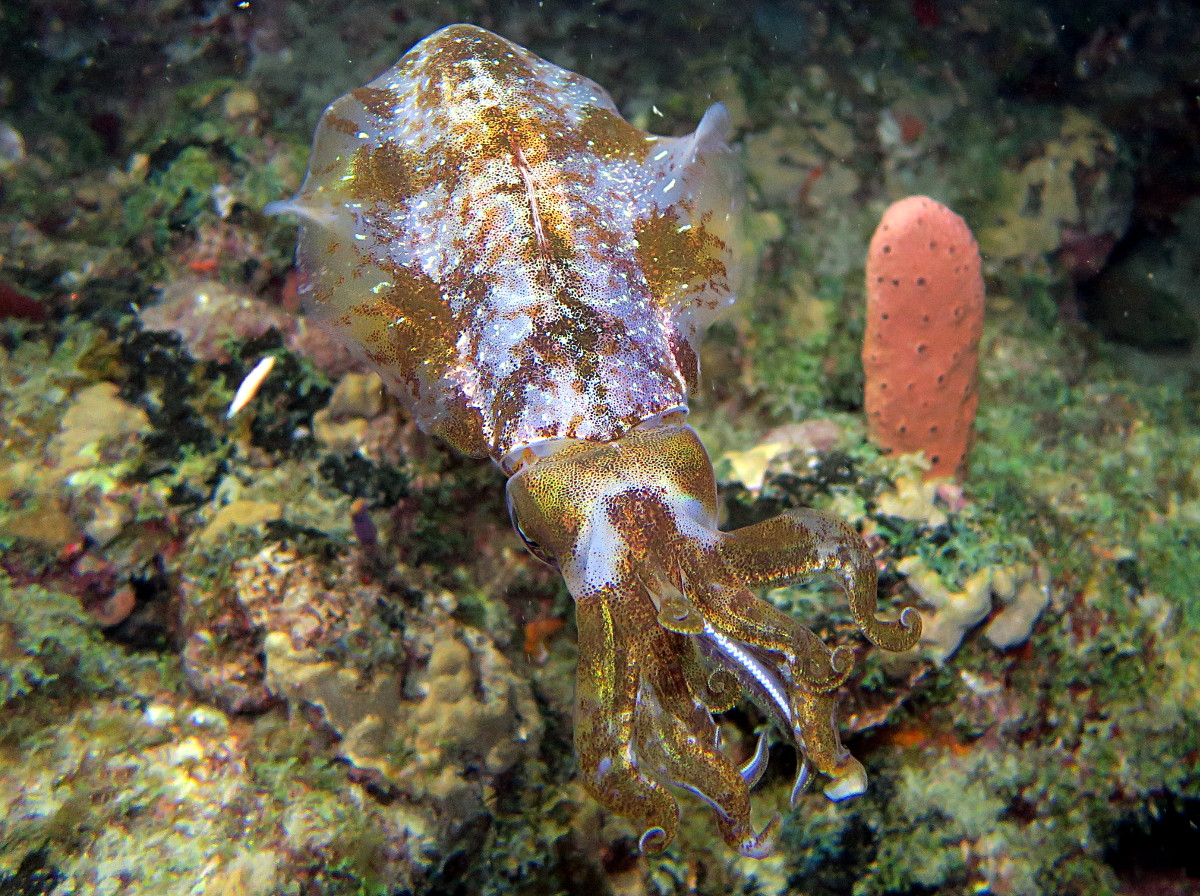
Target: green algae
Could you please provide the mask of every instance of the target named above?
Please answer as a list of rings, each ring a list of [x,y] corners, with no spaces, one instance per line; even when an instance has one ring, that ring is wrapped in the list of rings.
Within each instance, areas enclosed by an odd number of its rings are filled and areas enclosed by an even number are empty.
[[[5,717],[4,726],[23,723],[13,715],[17,712],[17,703],[35,697],[46,699],[71,693],[100,694],[121,690],[129,679],[158,670],[154,659],[130,654],[102,637],[94,620],[81,607],[76,597],[36,586],[14,587],[7,576],[0,575],[0,707]]]

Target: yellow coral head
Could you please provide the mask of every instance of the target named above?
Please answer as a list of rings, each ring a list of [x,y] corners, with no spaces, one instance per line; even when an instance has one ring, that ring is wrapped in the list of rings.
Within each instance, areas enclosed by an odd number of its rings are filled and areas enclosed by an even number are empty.
[[[730,534],[717,531],[715,483],[711,463],[696,434],[687,425],[660,423],[606,444],[575,442],[545,457],[532,458],[510,478],[507,495],[514,524],[536,555],[559,567],[576,602],[580,657],[576,703],[576,742],[584,784],[600,803],[640,826],[642,850],[659,853],[673,840],[680,810],[667,785],[688,789],[712,806],[724,841],[747,856],[768,855],[780,819],[776,816],[759,830],[751,824],[749,790],[761,775],[766,759],[765,741],[741,768],[723,750],[712,714],[731,708],[744,690],[792,740],[801,754],[794,798],[807,779],[809,765],[833,779],[824,792],[833,800],[857,795],[867,784],[862,767],[841,745],[834,722],[835,692],[850,671],[849,649],[831,650],[812,632],[747,589],[778,586],[821,571],[839,576],[857,622],[875,644],[894,650],[910,648],[920,634],[920,617],[908,610],[899,622],[880,622],[875,616],[876,573],[873,558],[860,537],[840,520],[814,511],[798,509]]]

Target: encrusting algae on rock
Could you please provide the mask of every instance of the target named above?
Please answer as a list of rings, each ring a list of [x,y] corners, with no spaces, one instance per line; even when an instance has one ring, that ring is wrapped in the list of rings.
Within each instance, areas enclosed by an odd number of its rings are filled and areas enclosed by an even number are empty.
[[[376,369],[422,427],[467,453],[490,456],[510,478],[506,494],[513,523],[532,553],[561,571],[575,600],[580,646],[574,732],[583,784],[602,805],[634,822],[643,852],[662,852],[676,835],[680,812],[670,785],[688,790],[710,805],[725,843],[751,857],[769,854],[781,819],[753,826],[749,791],[766,769],[766,731],[751,758],[738,765],[724,748],[714,717],[747,693],[800,753],[793,803],[814,770],[830,778],[825,794],[836,801],[864,791],[866,772],[838,740],[836,694],[852,670],[849,648],[830,649],[811,631],[750,592],[822,573],[835,577],[847,595],[855,622],[873,643],[890,650],[908,649],[920,635],[920,618],[910,608],[895,622],[876,618],[876,561],[858,533],[834,516],[801,508],[729,534],[718,531],[715,477],[707,453],[686,421],[688,393],[698,382],[698,341],[707,323],[735,298],[737,190],[724,107],[712,106],[690,137],[658,138],[626,124],[602,88],[480,28],[457,24],[429,36],[375,81],[330,105],[317,129],[308,177],[298,196],[267,210],[300,216],[300,291],[319,320]]]

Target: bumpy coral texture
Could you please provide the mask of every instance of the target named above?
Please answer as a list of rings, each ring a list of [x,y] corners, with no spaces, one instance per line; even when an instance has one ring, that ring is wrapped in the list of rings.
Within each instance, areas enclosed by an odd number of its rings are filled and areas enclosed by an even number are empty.
[[[303,218],[299,257],[309,304],[329,329],[376,368],[422,426],[467,452],[490,455],[509,474],[508,499],[514,524],[536,556],[560,569],[576,602],[580,653],[575,732],[583,782],[600,803],[637,825],[645,851],[665,850],[677,830],[679,811],[671,785],[693,792],[712,807],[724,841],[748,856],[766,855],[779,820],[752,825],[749,791],[766,766],[766,742],[740,767],[723,747],[713,716],[747,693],[801,753],[796,793],[814,769],[833,778],[825,793],[836,800],[862,792],[866,775],[837,739],[835,693],[849,672],[849,652],[829,649],[814,633],[749,592],[821,572],[837,578],[865,635],[887,649],[904,649],[915,643],[921,624],[913,611],[890,623],[876,619],[876,568],[869,549],[855,531],[831,516],[799,509],[732,534],[718,531],[712,463],[685,419],[687,393],[699,376],[695,345],[707,320],[733,299],[735,194],[723,108],[712,107],[691,136],[669,139],[643,133],[622,120],[603,89],[483,30],[460,24],[430,35],[376,81],[333,103],[318,128],[308,177],[298,196],[271,209]]]
[[[984,311],[984,291],[978,247],[966,223],[947,207],[925,196],[913,196],[894,203],[885,213],[871,241],[866,268],[867,305],[866,326],[862,356],[866,380],[865,405],[871,439],[892,452],[925,452],[932,475],[959,475],[965,470],[977,408],[978,350]]]

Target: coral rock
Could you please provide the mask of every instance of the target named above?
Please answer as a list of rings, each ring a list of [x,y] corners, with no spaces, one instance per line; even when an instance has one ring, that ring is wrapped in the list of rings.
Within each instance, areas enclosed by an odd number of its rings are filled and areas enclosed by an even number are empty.
[[[110,463],[136,452],[139,438],[150,431],[149,421],[145,412],[119,398],[119,389],[114,383],[99,382],[82,389],[63,415],[59,432],[50,445],[54,461],[63,476],[105,462]]]
[[[982,634],[998,649],[1006,650],[1021,644],[1028,640],[1039,617],[1049,604],[1050,596],[1048,576],[1041,570],[1023,564],[1001,571],[993,578],[992,591],[1005,607],[988,623]]]
[[[951,591],[938,573],[927,566],[919,557],[911,556],[900,560],[896,569],[905,576],[910,587],[932,610],[921,610],[924,624],[919,648],[939,665],[945,663],[958,649],[967,633],[985,619],[992,609],[992,569],[984,568],[968,578],[960,591]]]
[[[865,406],[871,438],[890,452],[922,452],[930,459],[930,475],[960,475],[964,469],[977,407],[978,347],[982,329],[984,295],[979,250],[967,224],[947,207],[927,197],[916,196],[894,203],[885,213],[871,241],[867,264],[867,307],[863,357],[865,377]]]

